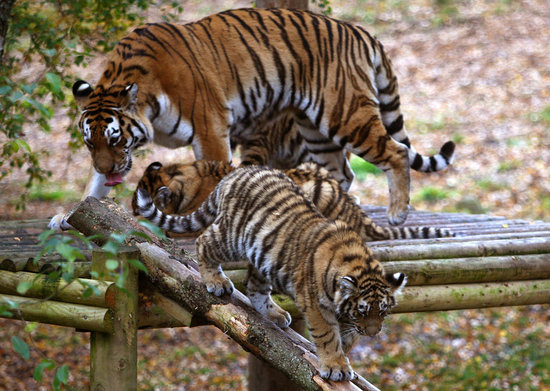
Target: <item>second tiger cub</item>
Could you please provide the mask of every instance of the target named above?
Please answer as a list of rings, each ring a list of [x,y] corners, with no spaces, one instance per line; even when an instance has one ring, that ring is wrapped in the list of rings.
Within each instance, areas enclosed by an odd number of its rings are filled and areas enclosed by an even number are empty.
[[[366,241],[373,241],[412,238],[433,238],[455,236],[450,229],[418,226],[414,227],[381,227],[374,223],[363,210],[325,169],[314,163],[304,163],[296,168],[290,169],[284,171],[304,192],[306,196],[324,216],[332,220],[340,220],[346,223]],[[165,213],[182,215],[191,213],[199,207],[202,202],[221,180],[236,168],[225,162],[200,160],[192,163],[171,164],[164,166],[158,162],[150,164],[136,187],[147,191],[153,198],[155,205]],[[137,203],[136,192],[133,198],[132,205],[135,214],[139,214]]]

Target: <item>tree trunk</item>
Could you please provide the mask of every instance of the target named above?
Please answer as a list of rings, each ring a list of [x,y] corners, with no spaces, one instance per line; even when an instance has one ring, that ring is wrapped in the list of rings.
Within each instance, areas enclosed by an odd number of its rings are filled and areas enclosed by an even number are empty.
[[[108,237],[110,224],[118,233],[127,233],[126,244],[133,245],[139,249],[142,261],[148,269],[150,279],[156,288],[166,296],[183,307],[195,317],[201,318],[218,327],[247,350],[277,369],[302,388],[308,390],[378,390],[361,377],[354,381],[357,386],[349,382],[331,382],[321,379],[318,370],[318,361],[311,343],[292,330],[284,331],[255,311],[245,296],[236,290],[231,297],[217,297],[207,292],[193,261],[189,258],[185,263],[172,254],[177,247],[169,241],[163,242],[150,233],[154,243],[147,242],[143,237],[131,232],[136,231],[146,232],[145,228],[136,223],[127,211],[108,200],[102,201],[89,197],[74,208],[68,220],[71,225],[86,235],[99,232]]]
[[[16,0],[2,0],[0,3],[0,65],[2,65],[3,59],[4,50],[6,38],[9,25],[9,21],[12,7]]]

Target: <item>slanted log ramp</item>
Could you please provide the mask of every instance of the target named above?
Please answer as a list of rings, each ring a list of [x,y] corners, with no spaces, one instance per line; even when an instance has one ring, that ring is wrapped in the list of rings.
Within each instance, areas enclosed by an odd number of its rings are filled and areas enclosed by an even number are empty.
[[[125,246],[119,253],[119,265],[129,270],[123,291],[110,282],[91,279],[91,271],[101,274],[105,266],[105,255],[99,248],[84,252],[87,260],[75,262],[75,273],[86,284],[51,281],[38,273],[51,272],[62,259],[56,255],[48,255],[33,263],[33,259],[40,251],[37,237],[47,227],[47,220],[0,221],[0,302],[18,303],[17,316],[21,319],[65,326],[91,332],[91,390],[136,390],[138,328],[187,327],[208,324],[217,326],[254,355],[286,375],[290,381],[305,390],[378,390],[360,376],[352,382],[333,383],[320,378],[313,344],[291,329],[283,331],[254,311],[243,294],[237,291],[230,297],[219,298],[207,293],[202,284],[194,258],[194,239],[186,238],[174,240],[160,239],[140,225],[124,208],[111,201],[88,198],[73,209],[70,223],[85,235],[100,234],[106,238],[112,233],[146,232],[153,240],[148,241],[139,235],[126,234]],[[389,272],[406,272],[409,282],[399,298],[395,313],[465,309],[550,303],[550,223],[508,219],[493,216],[411,211],[406,225],[426,225],[450,228],[460,236],[452,238],[399,240],[368,243]],[[246,273],[246,264],[235,262],[223,268],[240,288]],[[380,225],[386,225],[385,208],[364,207],[368,214]],[[296,318],[301,317],[293,302],[284,296],[276,296],[277,301]],[[148,275],[140,273],[128,263],[128,259],[139,259],[148,268]],[[22,296],[17,291],[17,285],[23,281],[33,282],[33,286]],[[97,294],[84,298],[82,292],[87,285],[94,286]]]

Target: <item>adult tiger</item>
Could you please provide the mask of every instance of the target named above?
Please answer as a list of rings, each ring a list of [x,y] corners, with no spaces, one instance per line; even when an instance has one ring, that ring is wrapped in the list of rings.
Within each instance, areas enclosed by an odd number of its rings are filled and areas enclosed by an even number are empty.
[[[437,155],[430,157],[419,156],[410,144],[401,113],[397,82],[391,64],[380,42],[361,27],[305,11],[276,9],[242,9],[225,11],[185,25],[164,23],[150,24],[137,28],[119,42],[111,53],[105,69],[95,89],[82,80],[74,83],[73,92],[82,113],[79,123],[84,140],[92,155],[94,170],[84,195],[100,198],[108,194],[111,186],[121,183],[131,167],[131,151],[150,141],[169,147],[191,145],[197,159],[222,160],[229,161],[231,157],[230,141],[254,148],[274,123],[291,116],[307,152],[304,158],[322,165],[347,189],[353,178],[345,152],[349,151],[376,165],[387,173],[390,195],[388,215],[391,224],[400,224],[406,219],[409,199],[409,166],[420,171],[441,170],[453,161],[454,143],[448,141]],[[63,217],[59,214],[50,221],[50,227],[67,227]],[[257,163],[258,152],[245,156],[245,162]]]

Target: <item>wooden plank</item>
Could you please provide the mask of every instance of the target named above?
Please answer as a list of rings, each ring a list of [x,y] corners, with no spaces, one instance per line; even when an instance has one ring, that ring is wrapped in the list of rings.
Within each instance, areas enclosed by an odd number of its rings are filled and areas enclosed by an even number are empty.
[[[67,303],[30,298],[26,298],[17,296],[0,294],[0,304],[7,304],[10,308],[12,303],[17,305],[17,310],[10,310],[16,315],[10,319],[30,321],[70,327],[85,330],[106,333],[112,332],[113,328],[113,315],[110,309]]]

